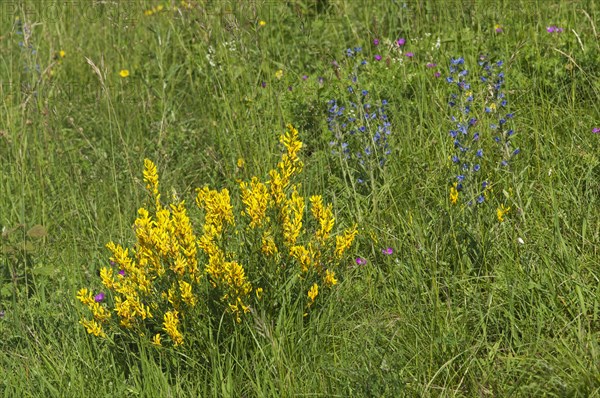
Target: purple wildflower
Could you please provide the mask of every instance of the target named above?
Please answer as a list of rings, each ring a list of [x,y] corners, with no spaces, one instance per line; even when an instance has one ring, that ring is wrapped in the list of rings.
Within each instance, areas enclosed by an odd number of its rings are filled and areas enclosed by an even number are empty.
[[[381,61],[382,58],[381,55],[378,54],[374,56],[375,60],[377,61]]]
[[[102,292],[101,292],[94,296],[94,301],[98,303],[103,301],[105,297],[105,294]]]
[[[382,249],[382,253],[386,255],[390,255],[394,253],[393,248],[389,247],[388,248]]]
[[[366,265],[367,261],[366,259],[359,257],[357,257],[356,260],[356,264],[361,266]]]
[[[550,33],[561,33],[565,30],[564,29],[553,25],[546,28],[547,32]]]
[[[427,63],[426,66],[428,68],[433,68],[437,66],[437,64],[435,63]]]
[[[397,46],[400,47],[404,45],[406,41],[404,38],[399,38],[396,42]]]
[[[267,84],[264,80],[261,84],[262,88],[266,88]]]
[[[599,132],[600,134],[600,128],[598,127],[596,127],[592,129],[592,133],[598,134]]]
[[[379,45],[379,41],[376,37],[373,41],[373,43],[376,47],[377,46]]]
[[[302,81],[303,79],[304,81],[308,79],[308,76],[307,75],[303,75],[302,77]]]
[[[410,58],[414,57],[414,53],[410,52],[406,52],[408,53],[405,53],[405,56],[409,58]]]

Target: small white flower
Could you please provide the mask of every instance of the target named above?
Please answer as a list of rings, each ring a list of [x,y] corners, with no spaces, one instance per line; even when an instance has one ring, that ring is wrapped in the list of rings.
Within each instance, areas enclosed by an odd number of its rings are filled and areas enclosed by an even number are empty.
[[[518,237],[517,240],[518,243],[522,245],[524,245],[524,240],[520,237]]]

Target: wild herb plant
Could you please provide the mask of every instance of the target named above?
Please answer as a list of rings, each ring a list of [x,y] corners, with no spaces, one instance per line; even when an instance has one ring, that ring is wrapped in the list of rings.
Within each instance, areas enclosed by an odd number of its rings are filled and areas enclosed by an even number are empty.
[[[457,208],[457,227],[469,236],[467,242],[485,245],[485,238],[494,218],[500,223],[504,222],[511,208],[507,203],[514,181],[511,177],[514,157],[520,153],[520,149],[514,145],[514,129],[510,127],[514,114],[508,111],[508,101],[504,90],[505,76],[503,69],[503,61],[490,61],[487,57],[482,55],[479,61],[480,71],[477,78],[466,68],[464,58],[460,57],[450,61],[449,74],[445,81],[453,88],[448,103],[451,110],[451,119],[453,126],[449,134],[453,150],[450,158],[453,175],[449,189],[449,199],[451,206]],[[489,212],[489,207],[495,208],[495,213]],[[492,205],[486,204],[493,198]]]
[[[304,166],[298,155],[302,146],[296,129],[288,124],[288,131],[280,137],[285,150],[276,168],[269,171],[269,179],[264,182],[254,176],[250,182],[239,181],[239,198],[233,203],[228,189],[214,190],[207,187],[197,190],[196,203],[204,215],[199,234],[195,233],[184,202],[175,197],[172,204],[164,205],[160,194],[158,172],[154,163],[146,159],[144,165],[144,179],[150,198],[150,206],[140,208],[133,227],[137,242],[131,250],[113,242],[106,244],[111,253],[110,267],[101,268],[100,275],[105,291],[93,292],[83,287],[76,296],[91,312],[92,317],[83,319],[81,323],[89,333],[99,337],[107,337],[120,329],[134,335],[145,336],[160,347],[166,339],[175,346],[183,345],[187,335],[194,333],[194,324],[211,310],[218,319],[225,312],[238,324],[252,311],[275,316],[283,301],[293,300],[288,305],[301,304],[305,317],[317,306],[318,296],[323,296],[338,283],[336,274],[357,233],[356,226],[348,228],[336,236],[332,236],[335,220],[332,205],[325,205],[320,195],[309,197],[311,219],[305,219],[307,202],[300,194],[300,184],[293,182]]]
[[[340,98],[334,98],[328,101],[328,129],[333,137],[330,142],[331,152],[338,163],[345,180],[357,192],[365,194],[374,191],[382,179],[382,175],[388,156],[392,153],[389,138],[392,133],[392,126],[386,110],[389,102],[385,99],[380,99],[378,95],[368,90],[369,85],[363,82],[363,71],[369,67],[368,61],[361,57],[362,48],[356,47],[345,51],[346,59],[342,67],[335,62],[336,73],[348,84],[344,93],[338,93]]]

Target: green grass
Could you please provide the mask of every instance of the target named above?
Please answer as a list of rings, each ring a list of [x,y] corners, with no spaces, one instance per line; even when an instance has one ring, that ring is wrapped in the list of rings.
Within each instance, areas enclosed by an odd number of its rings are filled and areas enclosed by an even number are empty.
[[[0,274],[0,395],[6,397],[167,397],[190,396],[223,397],[421,397],[600,397],[600,210],[600,137],[590,131],[600,125],[600,10],[596,1],[516,1],[486,2],[293,0],[289,1],[197,1],[191,10],[144,16],[144,11],[160,3],[141,1],[79,3],[24,1],[22,5],[1,4],[0,34],[0,225],[11,234],[3,234]],[[216,322],[197,329],[197,345],[175,350],[116,340],[112,344],[87,334],[78,322],[85,311],[74,296],[82,286],[101,286],[97,271],[108,262],[107,241],[134,243],[132,224],[145,197],[142,173],[144,157],[157,163],[165,198],[174,190],[191,204],[196,187],[236,188],[236,180],[265,175],[280,156],[277,139],[287,122],[296,125],[304,144],[302,189],[307,194],[321,193],[334,207],[338,224],[359,223],[360,234],[352,255],[367,258],[367,265],[340,272],[340,284],[307,321],[297,303],[286,303],[275,317],[257,314],[235,328]],[[450,59],[463,55],[474,77],[481,53],[505,60],[506,92],[521,153],[501,182],[512,191],[507,222],[497,223],[494,201],[471,218],[462,215],[447,201],[451,151],[447,69]],[[348,81],[338,80],[331,61],[345,62],[345,49],[361,46],[370,66],[361,81],[375,98],[387,98],[392,126],[392,152],[378,185],[364,195],[356,192],[339,174],[346,166],[330,153],[326,102],[345,94]],[[393,40],[406,37],[405,51],[413,51],[416,58],[401,65],[374,62],[373,38]],[[28,49],[14,22],[16,15],[31,27]],[[26,231],[40,223],[48,232],[41,238],[29,237]],[[565,28],[564,33],[551,35],[545,29],[552,24]],[[381,248],[394,247],[393,256],[382,256]],[[247,162],[243,171],[235,166],[240,156]],[[117,75],[122,68],[131,72],[125,80]],[[496,22],[503,26],[503,34],[493,33]],[[495,200],[503,199],[502,189],[494,191]],[[437,62],[437,69],[426,69],[426,62]],[[285,73],[281,81],[274,77],[279,68]],[[439,37],[439,50],[430,49]]]

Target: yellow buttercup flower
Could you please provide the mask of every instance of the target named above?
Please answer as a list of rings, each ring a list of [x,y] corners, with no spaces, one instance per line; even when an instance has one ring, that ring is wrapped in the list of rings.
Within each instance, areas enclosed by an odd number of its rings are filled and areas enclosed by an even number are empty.
[[[280,69],[275,72],[275,76],[279,81],[282,78],[284,73],[283,70]]]
[[[62,58],[64,58],[66,56],[66,52],[64,50],[60,50],[59,52],[59,56]]]
[[[260,24],[258,25],[262,27],[266,26],[266,22],[264,20],[260,20],[258,24]]]
[[[119,76],[123,78],[127,78],[130,74],[129,70],[125,69],[122,69],[121,71],[120,69]]]

